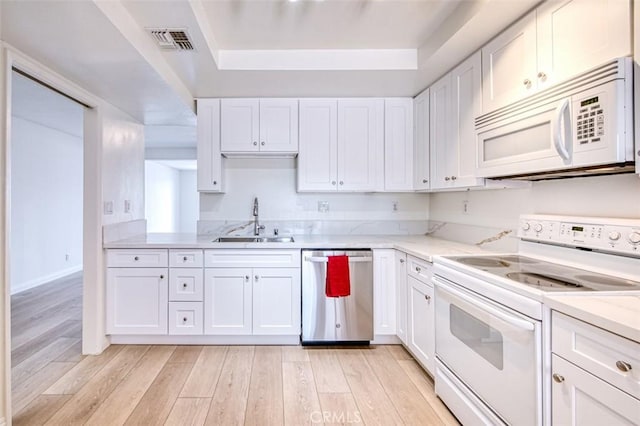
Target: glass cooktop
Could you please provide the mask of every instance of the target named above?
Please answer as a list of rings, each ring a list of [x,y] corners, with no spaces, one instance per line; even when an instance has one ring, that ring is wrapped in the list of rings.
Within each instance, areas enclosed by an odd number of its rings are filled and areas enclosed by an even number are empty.
[[[482,270],[543,291],[607,291],[640,290],[640,282],[597,273],[589,271],[518,255],[497,255],[493,256],[449,256],[448,258],[470,267]]]

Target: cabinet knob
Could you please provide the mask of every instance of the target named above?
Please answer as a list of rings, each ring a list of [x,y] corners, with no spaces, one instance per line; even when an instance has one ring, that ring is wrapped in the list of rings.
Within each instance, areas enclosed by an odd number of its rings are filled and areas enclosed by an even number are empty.
[[[538,75],[537,75],[540,80],[544,82],[545,80],[546,82],[547,77],[546,73],[542,72],[539,72]]]
[[[164,275],[160,275],[160,279],[164,279]]]
[[[557,383],[561,383],[565,380],[564,377],[556,373],[555,372],[552,376],[553,380]]]
[[[185,317],[184,316],[182,320],[185,324],[187,322],[187,318]]]
[[[259,145],[258,144],[257,141],[254,141],[253,144],[255,146]]]
[[[422,183],[427,183],[428,181],[428,179],[424,179],[423,178]]]
[[[336,326],[336,328],[341,328],[341,324],[339,323],[337,323]]]
[[[451,176],[451,180],[453,181],[457,179],[457,177],[455,176]]]
[[[405,261],[404,259],[400,259],[399,261],[402,265],[403,263],[404,265]]]
[[[213,183],[213,185],[217,185],[217,181],[214,180]]]
[[[344,182],[342,181],[339,182],[340,185],[344,185]]]
[[[245,277],[245,281],[249,281],[250,278],[247,274]]]
[[[427,295],[423,296],[425,297],[425,300],[430,301],[431,297],[432,296]]]
[[[444,178],[445,181],[449,181],[450,180],[450,176],[449,178],[448,176]]]
[[[331,183],[334,187],[336,185],[336,181],[332,181]]]
[[[137,257],[136,255],[134,258],[134,261],[138,261],[139,259],[138,255]]]
[[[187,257],[185,255],[183,258],[183,261],[187,262],[185,261],[187,261]]]
[[[532,83],[530,79],[525,79],[523,82],[524,86],[528,89],[531,88]]]
[[[259,276],[257,275],[256,274],[254,278],[256,282],[257,281],[259,280]]]
[[[421,272],[421,268],[420,267],[417,267],[415,268],[416,272],[419,272],[417,273]]]
[[[185,289],[188,287],[187,283],[183,283],[182,287]]]
[[[629,363],[622,361],[618,361],[616,362],[616,366],[620,371],[625,372],[631,371],[632,367]]]
[[[262,146],[265,146],[265,142],[263,140],[261,143]]]

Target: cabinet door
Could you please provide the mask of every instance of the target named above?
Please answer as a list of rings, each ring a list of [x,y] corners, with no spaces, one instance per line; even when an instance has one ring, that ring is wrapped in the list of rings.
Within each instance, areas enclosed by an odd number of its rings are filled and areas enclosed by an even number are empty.
[[[337,187],[337,101],[333,99],[301,99],[299,103],[300,112],[299,129],[300,140],[297,170],[298,176],[298,191],[335,191]]]
[[[413,191],[413,160],[414,156],[413,145],[413,98],[394,98],[385,100],[384,119],[385,124],[384,131],[384,191]]]
[[[527,96],[535,91],[537,76],[536,19],[535,10],[517,22],[484,46],[482,50],[482,73],[483,85],[482,112],[486,113],[497,109]]]
[[[256,152],[259,150],[259,99],[221,99],[221,150],[223,153]]]
[[[260,141],[260,151],[265,152],[298,153],[298,99],[260,99],[260,123],[259,127]]]
[[[384,101],[380,99],[339,99],[338,107],[338,190],[347,191],[374,191],[383,187],[384,183],[384,148],[383,144],[384,120]]]
[[[168,310],[168,269],[164,268],[107,268],[107,299],[106,308],[107,334],[121,335],[126,334],[142,335],[167,334]]]
[[[407,320],[408,316],[407,311],[407,300],[408,296],[407,281],[407,255],[399,251],[395,251],[395,277],[397,302],[396,307],[396,316],[397,334],[403,344],[407,344]]]
[[[631,6],[629,1],[623,0],[565,0],[558,2],[545,2],[537,9],[538,71],[538,84],[542,87],[550,86],[615,58],[631,55]]]
[[[552,382],[552,424],[557,425],[636,425],[640,423],[640,400],[639,400],[556,355],[552,353],[552,372],[554,379],[549,378]]]
[[[414,100],[414,154],[414,190],[430,190],[429,147],[429,123],[430,119],[429,108],[429,101],[430,91],[427,89],[418,95]]]
[[[452,145],[452,123],[453,125],[451,102],[451,74],[449,73],[435,83],[430,88],[430,155],[431,189],[438,189],[449,188],[451,185],[451,169],[453,165],[450,159],[453,158],[450,152]]]
[[[299,335],[301,330],[301,293],[300,268],[253,268],[253,335]]]
[[[453,123],[452,127],[453,135],[447,151],[448,161],[451,173],[450,180],[451,187],[470,187],[483,185],[484,180],[475,177],[475,173],[477,158],[477,149],[475,127],[475,118],[481,114],[482,87],[481,82],[481,52],[477,52],[455,68],[451,73],[452,91],[452,115]]]
[[[252,270],[248,268],[206,268],[205,274],[204,323],[204,334],[217,335],[244,335],[251,334],[252,328]]]
[[[433,287],[422,282],[410,276],[407,278],[408,284],[408,348],[419,362],[432,374],[434,373],[435,336]]]
[[[197,190],[203,192],[223,192],[222,177],[223,173],[222,169],[223,165],[223,161],[220,149],[220,100],[216,99],[197,99]]]
[[[374,285],[374,335],[396,335],[396,291],[395,280],[396,276],[395,269],[395,250],[391,249],[378,249],[373,251]]]

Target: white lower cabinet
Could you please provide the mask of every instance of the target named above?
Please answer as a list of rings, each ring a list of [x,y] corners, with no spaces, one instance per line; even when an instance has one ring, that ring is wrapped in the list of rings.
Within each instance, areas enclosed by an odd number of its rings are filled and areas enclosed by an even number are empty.
[[[397,335],[403,344],[407,344],[407,321],[408,317],[407,312],[407,299],[408,295],[407,278],[407,254],[396,250],[395,255],[395,268],[396,278],[395,276],[396,298],[397,302],[396,307],[396,321]]]
[[[640,364],[640,344],[564,314],[552,311],[552,360],[551,377],[546,377],[551,383],[552,404],[551,415],[553,425],[640,425],[640,375],[637,368]]]
[[[300,268],[255,268],[253,272],[253,335],[296,335],[301,333],[301,299]]]
[[[408,285],[408,335],[407,337],[409,350],[419,362],[424,367],[433,374],[434,369],[435,341],[434,330],[434,294],[433,287],[420,281],[412,276],[407,277]]]
[[[132,267],[130,268],[108,268],[107,273],[106,315],[107,329],[107,334],[138,335],[145,335],[166,334],[168,319],[167,311],[168,295],[168,268],[138,268]]]
[[[204,334],[225,335],[246,335],[251,334],[252,328],[252,287],[251,268],[213,268],[205,270]]]
[[[201,335],[203,332],[203,302],[169,302],[169,335]]]
[[[396,277],[395,270],[395,250],[391,249],[375,249],[373,253],[374,281],[374,335],[396,335],[396,294],[395,281]]]

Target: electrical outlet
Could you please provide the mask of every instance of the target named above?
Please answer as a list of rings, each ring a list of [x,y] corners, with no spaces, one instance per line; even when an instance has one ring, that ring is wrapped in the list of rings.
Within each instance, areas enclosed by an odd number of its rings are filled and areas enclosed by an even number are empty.
[[[393,206],[392,208],[393,212],[397,212],[398,210],[398,203],[397,201],[393,201],[392,206]]]
[[[462,206],[462,213],[466,215],[467,214],[469,214],[469,202],[468,200],[464,200]]]
[[[329,211],[329,202],[327,201],[318,201],[317,206],[318,212],[325,213]]]
[[[105,202],[104,203],[103,210],[105,215],[109,215],[113,214],[113,201],[107,201]]]
[[[124,213],[129,213],[131,210],[131,201],[129,200],[124,200]]]
[[[70,257],[70,256],[69,254],[65,254],[65,261],[69,261]]]

